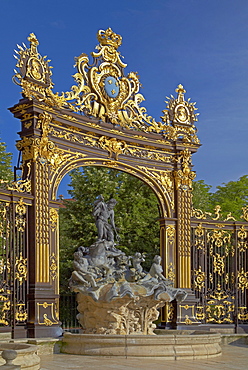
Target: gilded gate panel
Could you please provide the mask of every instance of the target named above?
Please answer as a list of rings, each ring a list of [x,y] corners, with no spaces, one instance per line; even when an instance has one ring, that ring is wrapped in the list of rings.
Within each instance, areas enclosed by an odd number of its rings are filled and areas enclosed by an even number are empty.
[[[27,281],[28,275],[27,256],[27,252],[25,240],[27,236],[27,205],[22,197],[13,200],[10,196],[8,201],[0,199],[0,274],[1,278],[0,289],[0,325],[3,326],[14,327],[23,326],[26,322],[28,317],[27,310]],[[7,196],[2,198],[8,198]]]
[[[246,223],[237,222],[229,213],[229,220],[233,222],[221,221],[221,209],[217,206],[214,214],[211,220],[211,214],[203,214],[198,210],[194,211],[192,221],[192,286],[199,300],[197,308],[197,315],[200,320],[206,323],[233,323],[238,319],[240,323],[247,322],[248,318],[247,295],[248,284],[247,247],[248,227]],[[218,224],[215,222],[218,217]]]

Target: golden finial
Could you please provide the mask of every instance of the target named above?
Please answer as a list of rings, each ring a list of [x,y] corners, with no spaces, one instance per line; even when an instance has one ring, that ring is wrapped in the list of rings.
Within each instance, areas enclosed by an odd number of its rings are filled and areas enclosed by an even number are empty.
[[[109,28],[105,31],[103,30],[99,30],[97,36],[97,38],[101,45],[103,46],[107,45],[112,46],[116,49],[121,45],[122,41],[122,37],[119,35],[113,32],[111,28]]]
[[[36,46],[40,45],[39,44],[39,43],[35,34],[34,33],[30,33],[29,37],[27,38],[30,43]]]
[[[186,91],[183,86],[182,84],[179,84],[175,91],[179,94],[185,94],[186,92]]]
[[[179,94],[178,95],[177,99],[179,102],[183,102],[184,100],[184,95],[186,92],[186,90],[184,88],[182,84],[179,84],[175,91]]]

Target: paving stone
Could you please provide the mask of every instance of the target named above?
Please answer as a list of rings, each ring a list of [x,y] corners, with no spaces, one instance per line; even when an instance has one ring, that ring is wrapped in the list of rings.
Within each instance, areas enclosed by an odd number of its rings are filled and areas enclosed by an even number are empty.
[[[80,356],[78,355],[58,354],[41,356],[41,370],[60,370],[95,369],[108,370],[106,369],[126,370],[130,369],[143,370],[190,370],[194,369],[201,370],[229,370],[233,369],[238,370],[248,370],[248,345],[244,344],[240,345],[230,344],[222,346],[222,355],[220,356],[209,359],[183,360],[167,360],[159,358],[126,358],[121,356],[115,357]]]

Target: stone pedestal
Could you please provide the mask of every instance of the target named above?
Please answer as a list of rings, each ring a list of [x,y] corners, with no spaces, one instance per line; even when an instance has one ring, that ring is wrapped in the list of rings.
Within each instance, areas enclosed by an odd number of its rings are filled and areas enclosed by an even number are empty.
[[[159,313],[158,308],[164,306],[165,302],[171,299],[164,292],[163,296],[164,300],[155,300],[153,296],[144,297],[140,296],[131,297],[127,296],[115,299],[110,302],[102,301],[94,301],[92,297],[79,293],[77,295],[78,306],[77,308],[79,312],[77,318],[83,329],[83,333],[94,334],[121,334],[121,335],[134,333],[143,335],[152,334],[156,326],[153,322],[158,319]]]

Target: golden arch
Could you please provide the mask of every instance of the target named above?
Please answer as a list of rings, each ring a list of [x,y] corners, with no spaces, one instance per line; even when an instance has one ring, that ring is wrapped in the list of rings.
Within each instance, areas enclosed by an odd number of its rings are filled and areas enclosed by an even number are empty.
[[[177,96],[168,98],[166,108],[162,113],[161,121],[157,121],[147,114],[146,110],[141,104],[145,97],[139,92],[140,84],[137,73],[131,72],[125,75],[125,66],[118,50],[122,41],[121,36],[114,33],[111,29],[98,31],[98,50],[92,53],[93,65],[87,55],[83,53],[76,59],[75,85],[66,93],[54,93],[49,62],[37,52],[39,43],[33,32],[29,37],[30,47],[19,47],[16,58],[18,60],[13,80],[22,87],[23,98],[10,110],[21,122],[20,139],[17,143],[17,149],[22,153],[22,178],[14,183],[11,190],[23,193],[29,201],[27,246],[29,258],[29,296],[28,337],[56,336],[58,325],[57,305],[59,297],[58,286],[58,213],[59,203],[56,199],[57,189],[64,175],[76,167],[91,165],[110,167],[129,173],[139,178],[152,188],[159,201],[161,213],[160,221],[161,239],[160,246],[165,276],[173,278],[175,287],[191,288],[190,244],[190,229],[192,180],[196,174],[192,171],[191,156],[199,147],[195,124],[197,120],[195,104],[184,98],[186,92],[181,84],[176,90]],[[116,86],[111,87],[107,86],[109,81]]]
[[[56,200],[57,190],[61,181],[64,176],[72,170],[78,167],[91,166],[98,166],[110,168],[113,168],[120,171],[126,172],[138,178],[148,185],[153,191],[157,197],[160,209],[160,217],[172,217],[171,200],[168,193],[162,185],[162,184],[158,182],[156,178],[152,177],[152,173],[147,173],[141,170],[134,167],[121,162],[120,161],[104,160],[97,158],[88,158],[87,160],[81,159],[76,159],[64,165],[56,174],[53,179],[51,183],[51,196],[52,200]]]

